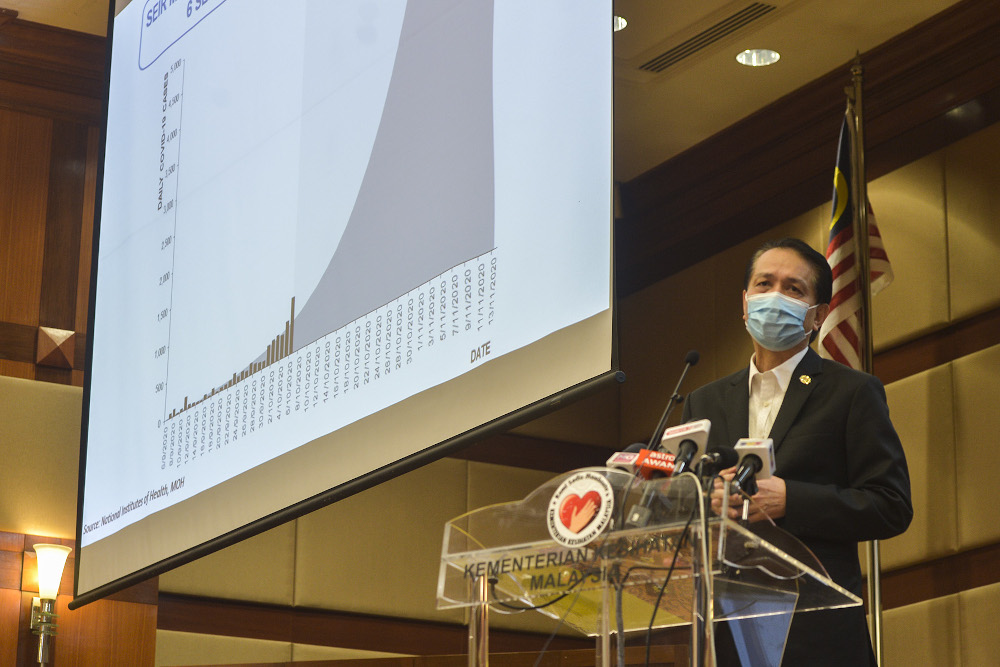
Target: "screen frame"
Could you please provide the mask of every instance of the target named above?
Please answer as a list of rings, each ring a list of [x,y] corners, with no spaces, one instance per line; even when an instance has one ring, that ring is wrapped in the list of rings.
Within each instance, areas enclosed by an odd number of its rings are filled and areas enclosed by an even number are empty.
[[[69,604],[69,609],[76,609],[203,557],[438,460],[452,455],[473,444],[523,425],[570,404],[624,382],[625,374],[619,369],[618,302],[616,286],[614,184],[612,171],[612,191],[608,193],[610,250],[609,303],[611,330],[610,369],[586,380],[374,470],[283,508],[202,543],[81,593],[79,589],[81,557],[74,558],[74,598]],[[93,333],[96,310],[98,267],[110,96],[110,86],[115,16],[130,2],[112,2],[109,7],[104,76],[94,212],[94,222],[87,324],[89,332]],[[86,346],[87,351],[82,401],[80,455],[77,497],[76,543],[81,545],[87,455],[89,440],[89,418],[94,335],[88,335]],[[608,81],[611,88],[611,127],[609,131],[610,150],[613,157],[613,81]],[[613,171],[613,158],[607,169]],[[609,17],[612,12],[608,2]]]

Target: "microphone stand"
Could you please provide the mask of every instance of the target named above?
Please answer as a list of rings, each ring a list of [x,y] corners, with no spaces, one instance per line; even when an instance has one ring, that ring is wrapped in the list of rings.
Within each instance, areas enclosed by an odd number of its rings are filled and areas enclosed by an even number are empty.
[[[690,368],[698,363],[700,355],[696,350],[690,350],[685,357],[685,365],[672,394],[646,448],[653,451],[661,451],[661,440],[666,429],[666,425],[670,415],[676,404],[683,401],[683,397],[679,393],[680,388]],[[641,521],[643,526],[649,519],[649,513],[647,509],[644,516],[637,517],[637,521]],[[642,507],[646,507],[648,499],[644,490],[643,498],[638,505]],[[622,519],[623,525],[628,525],[623,514]]]
[[[702,569],[695,592],[696,604],[696,614],[692,626],[692,665],[699,667],[714,665],[714,613],[713,588],[710,547],[709,516],[711,509],[709,492],[703,487],[699,477],[698,484],[702,504],[700,525],[701,539],[695,561],[702,561]],[[667,422],[675,406],[684,400],[679,392],[682,384],[690,368],[698,362],[699,354],[695,349],[686,354],[684,368],[649,443],[648,450],[660,451],[660,442],[666,429]]]
[[[715,666],[714,651],[714,574],[712,570],[711,538],[709,516],[711,509],[710,493],[702,487],[703,506],[701,513],[699,551],[695,561],[701,560],[702,566],[695,593],[696,597],[696,613],[692,635],[692,667]]]
[[[686,363],[675,389],[670,397],[663,413],[649,443],[648,449],[658,451],[660,448],[660,440],[663,436],[669,416],[676,405],[684,400],[679,393],[680,388],[690,368],[697,363],[699,359],[699,355],[697,351],[691,350],[687,354],[685,359]]]

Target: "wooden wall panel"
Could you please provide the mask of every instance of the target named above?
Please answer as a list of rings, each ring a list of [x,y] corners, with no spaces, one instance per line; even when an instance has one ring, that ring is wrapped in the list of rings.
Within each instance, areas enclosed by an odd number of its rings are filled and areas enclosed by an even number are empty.
[[[689,268],[653,286],[619,301],[619,360],[627,379],[620,389],[620,405],[622,432],[619,442],[647,441],[657,424],[683,365],[686,351],[692,349],[704,350],[721,336],[714,307],[714,288],[718,277],[713,274],[710,261]],[[682,389],[686,392],[714,378],[715,355],[707,355],[690,372]],[[678,326],[678,313],[683,313],[683,326]],[[679,406],[671,423],[675,423],[681,412]]]
[[[18,636],[20,620],[20,587],[24,539],[23,535],[0,531],[0,667],[16,667],[18,641],[9,640]]]
[[[0,286],[0,374],[82,386],[85,358],[91,246],[104,76],[104,39],[17,20],[5,22],[0,47]],[[74,369],[35,365],[39,325],[76,332]]]
[[[0,667],[16,667],[18,647],[18,641],[8,641],[8,638],[17,637],[20,615],[20,601],[21,595],[19,591],[10,589],[0,589],[0,638],[4,638],[0,643]]]
[[[49,159],[52,124],[51,120],[0,110],[0,286],[0,321],[37,327],[39,302],[42,286],[42,261],[45,237],[45,219],[48,200]]]
[[[909,605],[933,598],[959,593],[981,587],[1000,584],[1000,543],[990,546],[958,553],[953,555],[883,574],[883,609],[890,609]]]
[[[37,326],[0,321],[0,358],[16,362],[23,362],[34,363],[34,353],[37,334]]]
[[[22,551],[12,551],[0,550],[0,588],[9,589],[20,590],[22,559]]]
[[[88,131],[85,125],[56,120],[52,129],[51,153],[49,161],[49,185],[45,225],[45,240],[39,313],[39,325],[73,331],[76,323],[76,300],[82,226]]]
[[[97,166],[100,149],[100,130],[94,126],[89,126],[87,137],[87,152],[85,165],[84,196],[82,211],[82,226],[80,238],[76,301],[76,313],[74,329],[77,333],[76,361],[72,383],[76,386],[82,386],[86,352],[86,340],[90,330],[88,324],[93,245],[94,221],[98,174]]]
[[[84,215],[86,167],[88,148],[88,128],[81,124],[58,120],[53,122],[51,149],[49,164],[49,184],[45,226],[45,243],[43,257],[41,291],[39,302],[39,326],[75,331],[77,316],[77,299],[81,243]],[[72,370],[39,365],[36,369],[36,379],[67,384],[72,383]]]
[[[8,377],[31,380],[35,379],[35,365],[32,363],[0,359],[0,375]]]
[[[115,596],[72,611],[67,608],[73,589],[73,553],[65,566],[56,602],[57,632],[52,653],[52,664],[65,666],[118,665],[150,667],[154,664],[157,609],[156,580],[129,589]],[[0,667],[28,667],[36,664],[37,638],[30,632],[30,614],[32,598],[37,596],[37,562],[33,547],[37,543],[58,543],[73,547],[73,540],[0,531]]]
[[[67,607],[70,597],[59,597],[57,606],[60,622],[57,648],[58,664],[70,666],[105,665],[127,665],[137,667],[152,667],[155,663],[155,646],[157,605],[107,600],[101,600],[71,611]]]
[[[285,607],[161,594],[158,613],[158,628],[162,630],[272,640],[322,646],[331,646],[417,655],[463,654],[467,647],[467,627],[461,624],[367,615],[298,607]],[[548,637],[548,633],[540,634],[495,629],[490,632],[490,650],[500,652],[538,650]],[[556,636],[549,645],[552,650],[593,647],[593,639],[576,636]]]
[[[11,20],[3,26],[3,38],[0,42],[0,108],[12,109],[36,115],[95,124],[100,122],[103,91],[105,38],[19,20]]]

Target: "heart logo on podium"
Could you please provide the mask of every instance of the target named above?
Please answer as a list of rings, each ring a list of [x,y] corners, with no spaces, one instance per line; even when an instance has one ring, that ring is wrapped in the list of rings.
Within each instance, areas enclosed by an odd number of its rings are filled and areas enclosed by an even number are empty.
[[[562,478],[549,501],[546,513],[546,525],[553,540],[564,547],[576,548],[588,544],[610,526],[615,505],[614,492],[611,482],[608,478],[610,471],[598,469],[585,469],[579,471],[568,473]]]
[[[597,514],[602,502],[600,493],[593,490],[585,493],[582,497],[576,494],[571,494],[565,497],[559,509],[559,517],[562,524],[573,533],[578,533],[591,523]]]

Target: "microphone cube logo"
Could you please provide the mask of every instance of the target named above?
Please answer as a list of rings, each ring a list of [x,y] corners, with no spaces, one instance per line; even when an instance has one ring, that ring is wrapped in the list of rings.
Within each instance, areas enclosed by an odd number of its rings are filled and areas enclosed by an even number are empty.
[[[547,523],[550,536],[559,544],[569,547],[578,547],[588,543],[603,532],[610,522],[613,515],[614,495],[610,482],[602,474],[592,471],[580,471],[569,476],[561,483],[550,500],[547,515]]]

